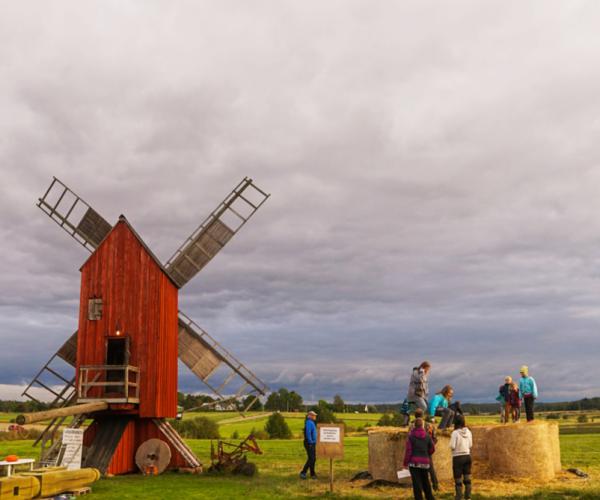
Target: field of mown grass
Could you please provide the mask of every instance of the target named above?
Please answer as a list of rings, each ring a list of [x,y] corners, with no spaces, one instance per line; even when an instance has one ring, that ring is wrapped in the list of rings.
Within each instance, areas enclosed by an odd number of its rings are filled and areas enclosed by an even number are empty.
[[[412,498],[408,490],[393,488],[363,489],[365,482],[351,484],[350,479],[356,472],[368,469],[367,437],[358,435],[345,438],[345,458],[335,464],[336,494],[329,496],[325,463],[319,461],[317,467],[321,477],[318,481],[301,481],[297,474],[304,460],[304,453],[300,439],[259,441],[264,454],[250,458],[259,466],[259,474],[253,478],[205,474],[194,476],[172,473],[150,478],[134,475],[104,479],[93,485],[93,493],[85,498],[92,500],[125,499],[202,499],[206,498],[233,499],[290,499],[324,496],[343,499],[376,498]],[[600,433],[586,434],[561,434],[563,468],[578,467],[590,474],[590,480],[583,480],[566,473],[550,483],[542,485],[531,482],[512,481],[508,482],[475,479],[475,499],[498,500],[511,497],[517,500],[581,498],[586,499],[600,499]],[[262,429],[267,417],[256,420],[230,423],[220,427],[222,437],[228,438],[236,429],[241,437],[253,427]],[[35,456],[30,441],[0,442],[0,457],[13,452],[21,456]],[[375,424],[381,415],[347,414],[341,416],[351,427],[358,427],[367,423]],[[204,464],[210,463],[210,440],[187,440]],[[295,434],[299,434],[303,423],[302,414],[286,414],[285,418]],[[591,424],[577,424],[575,415],[572,420],[558,421],[566,429],[575,430],[578,425],[587,432]],[[452,484],[444,484],[436,498],[448,500],[453,498]],[[483,416],[470,418],[471,423],[490,423],[497,418]],[[219,421],[233,419],[235,414],[213,414],[207,415]],[[186,418],[208,414],[187,414]]]

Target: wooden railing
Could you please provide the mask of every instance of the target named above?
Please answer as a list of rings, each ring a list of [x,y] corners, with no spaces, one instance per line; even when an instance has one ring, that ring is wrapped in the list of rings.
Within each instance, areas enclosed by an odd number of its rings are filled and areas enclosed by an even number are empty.
[[[77,387],[78,403],[92,402],[100,400],[112,403],[139,403],[139,368],[128,365],[88,365],[79,367],[79,374]]]

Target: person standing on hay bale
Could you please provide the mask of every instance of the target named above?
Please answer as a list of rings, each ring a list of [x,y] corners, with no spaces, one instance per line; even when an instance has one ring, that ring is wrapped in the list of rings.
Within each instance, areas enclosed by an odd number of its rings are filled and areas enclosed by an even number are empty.
[[[503,415],[502,423],[508,423],[511,413],[510,394],[512,390],[512,377],[506,376],[504,379],[504,384],[499,387],[499,395],[496,399],[503,405],[503,409],[504,411]]]
[[[315,472],[316,456],[317,430],[315,422],[317,415],[315,411],[309,411],[306,417],[304,429],[304,445],[307,455],[307,460],[300,474],[301,479],[307,479],[307,473],[309,470],[311,479],[318,479]]]
[[[527,422],[530,422],[534,420],[534,402],[538,395],[538,389],[534,378],[529,375],[528,365],[523,365],[520,370],[521,378],[519,382],[519,387],[525,407]]]
[[[417,408],[421,408],[423,411],[427,411],[428,401],[427,401],[429,392],[428,381],[428,376],[431,366],[428,361],[423,361],[418,367],[414,367],[410,379],[407,397],[406,399],[409,404],[413,403]]]
[[[455,428],[451,435],[450,446],[452,453],[453,475],[455,482],[455,500],[462,500],[463,496],[462,486],[464,482],[464,500],[471,500],[471,491],[472,487],[471,476],[471,471],[472,461],[471,457],[472,439],[472,434],[465,424],[464,416],[458,415],[455,422]]]
[[[439,430],[444,430],[453,422],[457,411],[454,409],[450,408],[450,402],[454,393],[452,386],[446,385],[437,393],[431,401],[429,407],[429,415],[432,419],[437,416],[441,416],[441,421],[438,427]],[[460,409],[460,405],[458,405],[456,408]],[[463,413],[461,409],[459,413]]]
[[[518,423],[520,419],[521,403],[521,397],[518,383],[512,382],[511,389],[509,395],[509,400],[511,412],[512,422],[514,423]]]
[[[434,466],[433,457],[430,456],[430,465],[429,472],[431,479],[431,483],[434,491],[437,491],[439,488],[439,484],[435,470]],[[435,426],[427,422],[424,422],[424,427],[426,432],[431,438],[435,447],[437,443],[437,438]],[[419,418],[424,419],[424,413],[422,409],[418,408],[415,412],[415,419]],[[415,428],[414,422],[409,428],[409,433]]]
[[[405,468],[408,467],[411,477],[413,487],[413,491],[415,500],[422,500],[424,495],[427,500],[435,500],[429,480],[429,470],[431,466],[431,457],[435,451],[435,446],[431,437],[425,430],[424,425],[424,420],[421,418],[417,418],[414,424],[414,428],[409,434],[405,447],[405,452],[403,464]]]

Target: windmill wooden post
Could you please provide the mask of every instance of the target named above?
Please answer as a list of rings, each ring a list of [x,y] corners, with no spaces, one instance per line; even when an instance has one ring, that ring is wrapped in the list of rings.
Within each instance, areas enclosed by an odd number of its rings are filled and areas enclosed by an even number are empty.
[[[164,267],[123,215],[113,227],[85,202],[55,177],[38,206],[55,222],[92,253],[82,266],[78,331],[71,336],[40,370],[23,393],[32,399],[31,388],[40,386],[52,393],[54,410],[44,416],[52,420],[35,444],[42,444],[42,463],[54,464],[60,448],[60,427],[68,417],[73,416],[70,427],[78,427],[89,417],[94,421],[85,431],[84,444],[87,448],[83,465],[98,468],[102,473],[119,474],[136,471],[136,451],[147,449],[147,441],[158,439],[167,445],[170,451],[167,468],[201,468],[201,463],[166,420],[177,415],[178,357],[220,400],[239,399],[251,395],[257,397],[266,394],[267,388],[254,374],[178,308],[178,291],[205,266],[253,215],[269,196],[246,177],[182,244]],[[55,365],[61,360],[76,370],[69,376]],[[40,414],[22,415],[23,421],[34,421]],[[151,463],[138,453],[138,463]],[[56,391],[57,382],[64,386]]]

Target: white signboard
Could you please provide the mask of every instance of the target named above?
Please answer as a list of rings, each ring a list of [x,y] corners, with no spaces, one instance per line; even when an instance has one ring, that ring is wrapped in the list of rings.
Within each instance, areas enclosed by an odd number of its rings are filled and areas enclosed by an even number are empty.
[[[403,469],[398,471],[397,472],[397,477],[399,480],[408,478],[412,477],[410,475],[410,471],[407,469]]]
[[[62,443],[64,450],[63,456],[59,465],[66,466],[68,470],[73,470],[82,468],[81,467],[83,439],[84,429],[64,429],[63,434]]]
[[[340,427],[320,427],[320,432],[319,441],[322,443],[340,443]]]

